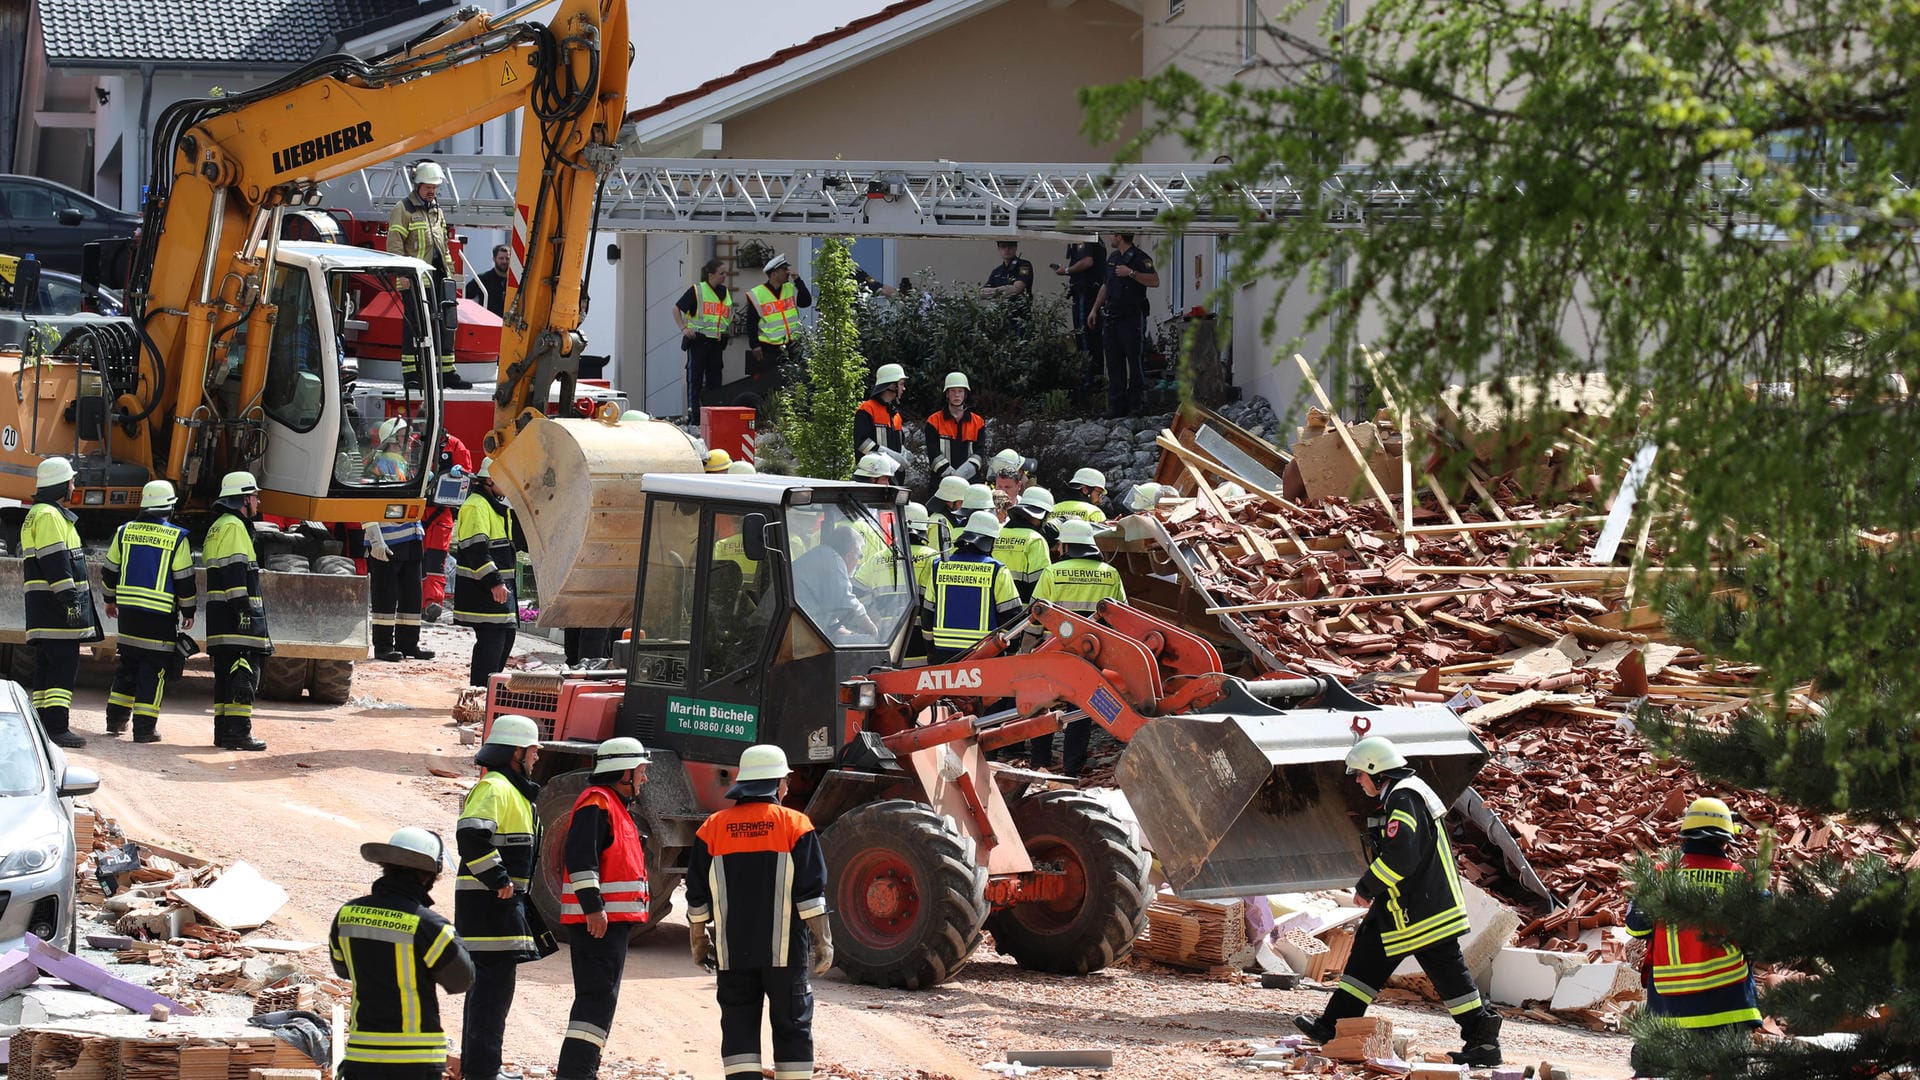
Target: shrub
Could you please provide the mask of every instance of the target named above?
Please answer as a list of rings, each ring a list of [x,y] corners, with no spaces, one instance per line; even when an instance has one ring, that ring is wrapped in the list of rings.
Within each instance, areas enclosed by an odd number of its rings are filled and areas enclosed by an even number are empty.
[[[844,479],[850,476],[855,462],[852,439],[854,413],[870,387],[869,367],[861,352],[861,337],[854,313],[857,303],[848,242],[838,239],[825,240],[815,261],[816,322],[802,343],[805,373],[788,372],[784,388],[777,393],[774,404],[775,425],[790,450],[796,475],[824,479]]]
[[[1035,297],[1030,320],[1021,325],[1005,302],[979,299],[972,285],[953,285],[922,289],[890,299],[870,298],[857,304],[856,317],[864,350],[872,366],[898,362],[907,370],[909,382],[903,412],[916,423],[943,405],[942,384],[948,371],[964,371],[972,382],[974,408],[983,415],[998,422],[1031,416],[1052,391],[1076,393],[1085,367],[1071,328],[1071,309],[1064,293]]]

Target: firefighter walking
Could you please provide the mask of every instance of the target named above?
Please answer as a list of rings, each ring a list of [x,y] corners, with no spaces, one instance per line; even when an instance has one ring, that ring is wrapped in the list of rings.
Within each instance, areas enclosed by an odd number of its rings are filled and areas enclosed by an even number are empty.
[[[685,879],[692,957],[700,968],[716,970],[716,1000],[721,1010],[721,1054],[724,1074],[730,1078],[762,1076],[760,1030],[763,1002],[771,1029],[775,1080],[811,1080],[813,1066],[812,1015],[814,1001],[808,974],[822,975],[833,965],[833,949],[827,915],[825,859],[816,833],[806,815],[780,804],[789,789],[787,756],[778,746],[754,745],[743,751],[733,786],[725,793],[736,805],[712,814],[697,832]]]
[[[31,701],[51,741],[64,748],[84,747],[85,739],[70,730],[70,711],[79,662],[79,644],[101,638],[94,621],[80,539],[74,526],[77,516],[64,505],[73,496],[74,469],[67,458],[49,457],[36,466],[36,494],[22,524],[19,543],[24,565],[26,639],[36,652]]]
[[[540,830],[534,804],[541,788],[529,778],[538,754],[539,730],[533,719],[506,713],[494,718],[475,761],[486,770],[464,801],[455,836],[461,868],[455,887],[455,925],[474,958],[477,979],[464,1004],[461,1056],[463,1076],[476,1080],[495,1080],[500,1077],[504,1028],[514,997],[518,964],[541,958],[526,911],[526,895],[539,852]]]
[[[649,920],[650,898],[642,838],[629,808],[646,776],[648,756],[639,740],[617,736],[598,745],[591,781],[574,803],[564,842],[565,876],[562,891],[561,923],[568,926],[574,997],[556,1071],[556,1080],[591,1080],[596,1077],[619,998],[631,926]]]
[[[1345,757],[1346,768],[1368,797],[1378,799],[1378,813],[1368,819],[1368,841],[1373,860],[1355,888],[1356,902],[1369,909],[1358,930],[1345,971],[1324,1013],[1318,1019],[1303,1013],[1293,1021],[1308,1036],[1324,1044],[1334,1036],[1337,1020],[1363,1015],[1397,967],[1411,954],[1463,1033],[1464,1049],[1450,1054],[1453,1062],[1477,1067],[1501,1064],[1500,1016],[1483,1002],[1462,955],[1458,939],[1470,930],[1451,846],[1443,826],[1445,806],[1390,739],[1373,735],[1356,742]]]
[[[1628,935],[1650,942],[1642,971],[1649,1013],[1699,1038],[1725,1033],[1741,1037],[1762,1023],[1751,966],[1737,943],[1692,928],[1662,923],[1630,904],[1625,920]],[[1706,796],[1691,802],[1682,820],[1679,872],[1694,883],[1718,891],[1732,878],[1745,876],[1746,869],[1726,854],[1740,828],[1726,802]],[[1636,1041],[1631,1060],[1635,1075],[1654,1075],[1667,1066],[1650,1048]],[[1674,865],[1670,858],[1662,868]]]
[[[207,531],[202,553],[207,577],[207,647],[214,669],[214,741],[217,748],[264,752],[266,744],[252,736],[252,706],[259,684],[260,671],[273,649],[260,585],[260,574],[250,523],[259,516],[260,500],[257,483],[251,473],[238,471],[224,475],[215,508],[221,512]]]
[[[388,842],[361,844],[362,857],[382,868],[369,893],[349,901],[336,913],[329,935],[331,965],[336,975],[351,982],[351,1008],[344,1058],[338,1072],[341,1080],[439,1080],[446,1067],[446,1044],[435,986],[451,995],[466,992],[474,982],[475,966],[453,927],[432,908],[431,890],[446,864],[444,845],[438,835],[415,826],[397,830]]]
[[[178,634],[194,625],[197,590],[192,553],[186,529],[168,520],[177,500],[170,482],[156,479],[143,486],[140,516],[116,529],[101,570],[108,616],[117,620],[117,666],[106,709],[107,734],[122,735],[131,723],[133,742],[158,742],[157,722],[164,691],[166,669],[176,653]]]

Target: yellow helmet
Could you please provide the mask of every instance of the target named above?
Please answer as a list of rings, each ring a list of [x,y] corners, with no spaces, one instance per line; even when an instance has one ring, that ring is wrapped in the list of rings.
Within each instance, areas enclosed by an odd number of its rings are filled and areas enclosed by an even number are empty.
[[[1740,827],[1734,820],[1730,807],[1723,800],[1712,797],[1696,798],[1688,807],[1681,823],[1681,835],[1708,834],[1719,834],[1729,838],[1739,833]]]
[[[706,473],[726,473],[732,463],[731,457],[725,450],[713,449],[708,451],[704,459],[703,468]]]

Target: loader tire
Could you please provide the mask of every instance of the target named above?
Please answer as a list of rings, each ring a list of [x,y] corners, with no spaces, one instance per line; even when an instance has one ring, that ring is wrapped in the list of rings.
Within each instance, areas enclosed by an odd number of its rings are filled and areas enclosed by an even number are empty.
[[[32,688],[37,662],[37,648],[28,642],[12,646],[8,659],[8,673],[10,678],[24,687]]]
[[[352,558],[338,554],[324,554],[312,560],[312,572],[319,575],[352,576],[358,573]]]
[[[985,923],[997,950],[1027,969],[1058,974],[1084,975],[1104,968],[1125,957],[1145,925],[1151,896],[1150,859],[1133,840],[1129,830],[1099,801],[1072,791],[1048,791],[1020,800],[1011,807],[1012,818],[1035,865],[1061,864],[1069,891],[1062,899],[1024,902],[994,913]]]
[[[319,704],[334,705],[346,704],[351,696],[354,662],[345,660],[314,660],[311,664],[311,671],[306,687],[312,701]]]
[[[300,698],[309,681],[312,662],[304,658],[281,657],[276,655],[268,657],[262,667],[256,692],[261,700],[294,701]]]
[[[590,771],[582,769],[559,774],[545,783],[534,808],[542,829],[542,847],[530,888],[535,907],[559,941],[565,942],[572,928],[561,922],[562,887],[564,882],[566,834],[575,802],[588,785]],[[660,891],[650,892],[649,921],[629,924],[629,943],[638,941],[654,932],[671,910],[673,888],[644,820],[636,816],[636,824],[641,832],[647,877]]]
[[[923,803],[894,799],[864,805],[840,817],[820,837],[828,868],[829,898],[837,966],[853,981],[883,987],[919,989],[949,981],[965,966],[983,937],[988,872],[975,858],[974,844],[951,821]]]

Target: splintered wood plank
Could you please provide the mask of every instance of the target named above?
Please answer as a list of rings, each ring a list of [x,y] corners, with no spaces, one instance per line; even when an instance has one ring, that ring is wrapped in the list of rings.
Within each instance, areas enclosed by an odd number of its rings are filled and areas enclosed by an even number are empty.
[[[1327,412],[1329,422],[1358,467],[1389,520],[1397,531],[1399,527],[1393,501],[1370,466],[1366,456],[1362,453],[1343,419],[1335,413],[1332,403],[1319,383],[1310,363],[1299,353],[1294,358],[1312,392]]]

